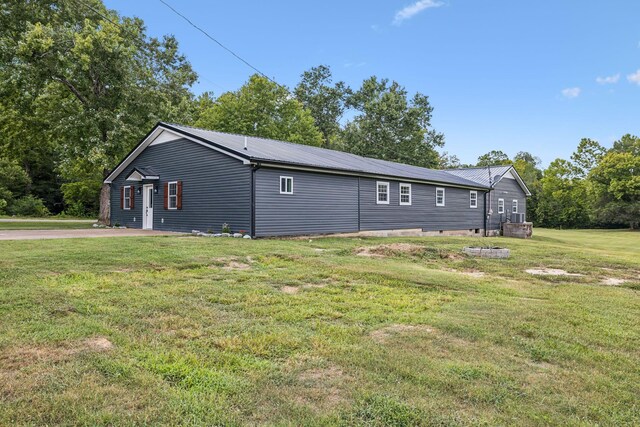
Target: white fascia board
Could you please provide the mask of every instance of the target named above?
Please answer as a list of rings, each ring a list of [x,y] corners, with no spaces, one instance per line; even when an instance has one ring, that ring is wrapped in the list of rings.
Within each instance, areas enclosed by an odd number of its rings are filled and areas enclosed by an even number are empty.
[[[233,153],[205,143],[186,134],[175,132],[166,128],[159,124],[156,129],[143,140],[109,175],[103,182],[109,184],[131,164],[148,146],[171,142],[182,139],[186,139],[229,156],[241,161],[244,164],[250,164],[250,161]]]

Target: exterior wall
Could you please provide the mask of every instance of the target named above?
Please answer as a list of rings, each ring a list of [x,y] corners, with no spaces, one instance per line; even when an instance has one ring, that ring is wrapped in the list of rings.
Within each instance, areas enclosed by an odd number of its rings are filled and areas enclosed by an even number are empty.
[[[402,181],[360,178],[360,207],[361,213],[360,230],[389,230],[413,228],[420,228],[425,231],[454,230],[484,230],[483,203],[484,192],[478,190],[478,208],[470,208],[470,190],[451,187],[442,186],[445,190],[445,206],[436,206],[436,188],[441,186],[411,183],[412,193],[412,205],[399,205],[399,185]],[[377,181],[390,182],[389,204],[377,204]]]
[[[143,195],[136,192],[134,210],[124,210],[120,208],[120,188],[125,185],[134,185],[137,191],[145,182],[125,182],[134,167],[149,167],[159,174],[160,180],[153,182],[159,192],[153,196],[154,217],[153,229],[160,230],[189,232],[193,229],[220,231],[224,221],[230,224],[232,231],[250,230],[251,206],[251,168],[240,161],[188,140],[183,139],[147,147],[111,184],[111,222],[134,228],[142,228]],[[170,181],[183,181],[182,210],[164,210],[164,184]]]
[[[505,176],[495,187],[491,192],[491,208],[493,212],[490,218],[489,224],[487,228],[493,230],[500,230],[500,223],[505,221],[510,218],[512,205],[512,200],[518,200],[518,213],[526,213],[526,195],[516,180]],[[498,213],[498,199],[503,198],[505,202],[505,213],[502,215]]]
[[[276,236],[352,232],[358,230],[358,178],[354,177],[262,167],[255,172],[255,218],[256,236]],[[280,194],[280,176],[293,176],[293,194]]]

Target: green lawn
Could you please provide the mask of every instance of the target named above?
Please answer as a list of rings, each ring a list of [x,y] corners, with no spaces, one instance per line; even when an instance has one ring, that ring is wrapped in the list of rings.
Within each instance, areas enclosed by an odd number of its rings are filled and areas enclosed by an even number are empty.
[[[42,230],[65,229],[81,229],[92,228],[93,223],[82,221],[67,220],[61,221],[30,221],[17,221],[16,222],[0,221],[0,230]]]
[[[533,240],[456,238],[261,240],[159,237],[0,242],[0,425],[259,425],[637,425],[640,419],[640,233],[624,231],[556,231],[536,229]],[[459,252],[465,245],[500,245],[512,249],[508,261],[465,258]],[[523,271],[530,268],[557,268],[584,276],[534,276]],[[606,286],[600,282],[611,278],[627,280],[619,286]]]

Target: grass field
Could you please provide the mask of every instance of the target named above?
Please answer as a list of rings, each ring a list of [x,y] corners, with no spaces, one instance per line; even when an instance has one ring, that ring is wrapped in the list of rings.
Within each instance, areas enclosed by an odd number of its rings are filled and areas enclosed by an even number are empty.
[[[460,238],[261,240],[159,237],[0,242],[0,425],[256,425],[619,425],[637,425],[640,421],[640,233],[624,231],[564,231],[536,230],[533,240]],[[500,245],[512,249],[510,260],[466,259],[459,251],[466,245]],[[556,268],[582,276],[533,276],[524,269]],[[609,279],[626,280],[616,287],[602,284]]]
[[[38,221],[23,220],[19,221],[0,221],[0,230],[43,230],[66,229],[83,229],[92,228],[93,223],[85,221],[69,220],[45,221]]]

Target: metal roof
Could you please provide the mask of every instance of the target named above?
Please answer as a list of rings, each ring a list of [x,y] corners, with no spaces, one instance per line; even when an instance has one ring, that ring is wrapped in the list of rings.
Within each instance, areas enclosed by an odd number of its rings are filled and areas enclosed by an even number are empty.
[[[449,169],[446,172],[481,184],[486,187],[490,187],[489,177],[491,173],[491,184],[493,185],[502,179],[503,175],[513,167],[510,165],[506,165],[502,166],[479,167],[473,168]]]
[[[185,134],[189,135],[227,150],[239,156],[253,161],[341,171],[362,174],[410,179],[476,188],[489,188],[488,181],[484,183],[448,171],[430,169],[382,160],[374,159],[343,152],[311,146],[263,138],[226,133],[167,123],[160,123],[159,126]]]

